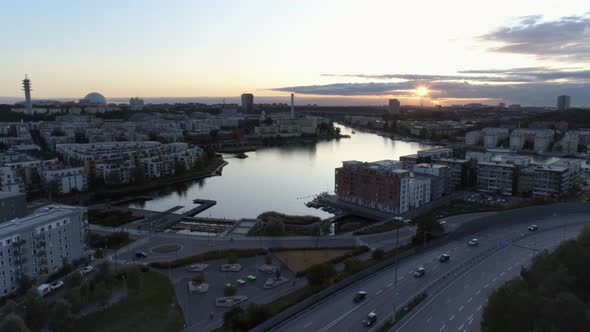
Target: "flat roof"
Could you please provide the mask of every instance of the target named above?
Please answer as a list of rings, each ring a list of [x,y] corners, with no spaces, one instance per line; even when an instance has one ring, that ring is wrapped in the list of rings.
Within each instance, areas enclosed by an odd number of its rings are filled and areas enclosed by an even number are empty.
[[[0,199],[2,199],[14,197],[23,196],[26,194],[22,193],[18,193],[12,192],[0,191]]]
[[[20,231],[51,220],[62,217],[66,217],[76,210],[83,210],[83,207],[60,205],[49,205],[35,210],[33,213],[21,218],[17,218],[0,224],[0,236],[2,236]]]

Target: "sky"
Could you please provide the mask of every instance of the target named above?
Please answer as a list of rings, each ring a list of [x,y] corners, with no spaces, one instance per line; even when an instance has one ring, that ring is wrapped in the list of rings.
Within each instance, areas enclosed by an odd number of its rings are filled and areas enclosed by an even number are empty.
[[[383,105],[390,98],[398,98],[405,104],[463,104],[473,102],[496,104],[500,102],[537,106],[554,106],[557,94],[571,94],[573,106],[590,106],[590,3],[586,0],[496,0],[492,1],[452,0],[442,1],[354,0],[186,0],[20,1],[0,0],[0,100],[22,100],[21,81],[27,73],[32,81],[34,99],[78,99],[95,90],[110,100],[132,97],[181,97],[236,101],[241,93],[249,92],[255,94],[255,102],[288,102],[288,95],[295,91],[298,104],[316,103],[322,105]]]

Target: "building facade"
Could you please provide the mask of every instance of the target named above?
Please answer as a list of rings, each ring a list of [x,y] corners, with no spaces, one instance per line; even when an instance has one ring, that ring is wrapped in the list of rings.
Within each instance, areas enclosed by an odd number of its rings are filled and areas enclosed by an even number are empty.
[[[7,221],[17,218],[20,218],[26,215],[26,198],[25,194],[21,193],[9,192],[0,192],[0,224]]]

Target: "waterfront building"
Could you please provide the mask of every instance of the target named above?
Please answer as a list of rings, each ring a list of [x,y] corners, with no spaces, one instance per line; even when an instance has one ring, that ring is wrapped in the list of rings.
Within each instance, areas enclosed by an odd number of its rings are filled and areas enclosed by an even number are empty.
[[[409,208],[412,209],[417,208],[431,201],[431,178],[424,176],[418,176],[414,176],[409,178],[408,185],[408,196]]]
[[[399,113],[400,107],[401,105],[399,100],[397,99],[389,99],[388,110],[390,114],[395,115]]]
[[[477,165],[477,186],[479,191],[491,193],[498,193],[506,195],[511,195],[516,192],[517,178],[517,171],[518,167],[513,164],[504,163],[504,162],[493,161],[491,162],[479,162]]]
[[[40,279],[61,269],[64,258],[73,261],[85,257],[90,253],[85,243],[88,222],[86,209],[81,207],[58,205],[51,205],[35,210],[32,214],[11,220],[0,224],[0,296],[5,296],[14,292],[18,287],[18,281],[23,275],[31,278]]]
[[[470,131],[465,134],[465,144],[467,145],[478,146],[482,144],[483,136],[483,132],[481,131]]]
[[[493,128],[489,127],[482,130],[483,136],[483,141],[484,147],[489,148],[494,148],[498,146],[501,141],[509,137],[509,128]]]
[[[22,193],[6,192],[0,191],[0,224],[7,221],[17,218],[23,217],[26,213],[26,195]]]
[[[437,147],[435,148],[428,149],[424,150],[421,150],[417,152],[418,157],[422,159],[431,160],[445,158],[452,158],[453,156],[453,148]]]
[[[402,168],[403,164],[399,161],[387,160],[374,162],[344,161],[343,166],[335,170],[335,191],[339,199],[348,202],[362,206],[392,213],[403,213],[409,210],[409,186],[410,172]]]
[[[253,113],[254,107],[253,108],[254,102],[254,98],[253,94],[247,93],[245,93],[241,95],[241,103],[242,111],[244,114],[248,114]]]
[[[510,136],[510,148],[517,151],[520,150],[532,150],[536,152],[543,152],[547,150],[549,146],[553,141],[554,135],[554,131],[550,129],[515,129]]]
[[[472,179],[475,175],[474,170],[470,161],[465,159],[445,158],[435,159],[434,158],[433,163],[447,166],[450,168],[451,178],[450,185],[451,189],[456,190],[463,188],[468,187],[472,181]]]
[[[25,193],[30,189],[34,189],[40,187],[40,172],[48,168],[58,166],[59,162],[57,158],[47,159],[45,160],[34,158],[21,154],[18,160],[4,163],[0,165],[0,190],[4,191]]]
[[[45,170],[40,173],[42,183],[46,190],[50,192],[55,191],[59,194],[68,194],[74,192],[79,192],[86,191],[88,187],[87,176],[83,167],[57,167],[57,168]]]
[[[491,161],[492,155],[493,154],[480,152],[475,152],[469,151],[471,152],[466,152],[465,160],[466,159],[475,162],[476,164],[479,162],[487,162]]]
[[[400,156],[400,158],[399,158],[403,165],[403,168],[408,170],[412,170],[417,163],[419,163],[419,159],[417,154],[410,154],[412,155]]]
[[[566,95],[562,95],[557,97],[557,110],[561,112],[564,111],[568,110],[570,107],[570,96]]]
[[[452,191],[451,178],[451,170],[449,166],[437,164],[421,163],[413,166],[412,170],[414,175],[425,176],[430,177],[431,181],[430,189],[431,195],[430,201],[432,201]]]

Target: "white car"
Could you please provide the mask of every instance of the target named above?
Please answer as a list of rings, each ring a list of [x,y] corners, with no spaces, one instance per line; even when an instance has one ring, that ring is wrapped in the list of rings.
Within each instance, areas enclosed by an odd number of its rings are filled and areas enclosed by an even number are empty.
[[[469,247],[470,246],[477,246],[478,244],[478,239],[474,239],[476,238],[473,239],[468,242]]]
[[[80,270],[81,274],[85,275],[91,273],[93,271],[93,267],[91,266],[88,266],[84,267],[81,271]]]
[[[538,230],[538,226],[534,224],[528,227],[529,232],[530,231],[534,231]]]
[[[422,277],[425,273],[425,268],[423,267],[419,267],[413,274],[415,278],[417,278]]]
[[[60,280],[58,281],[57,281],[51,284],[50,287],[51,291],[57,290],[57,289],[61,288],[64,284],[64,282]]]

